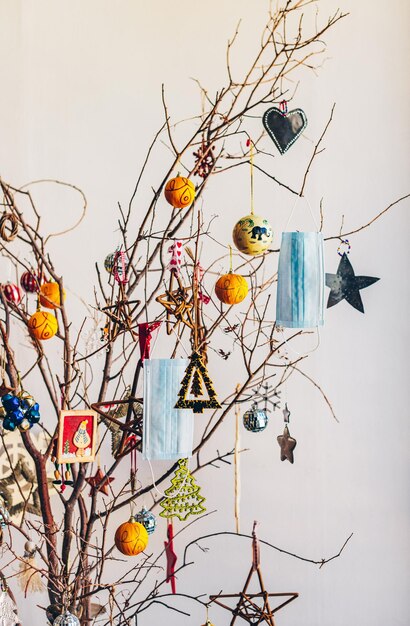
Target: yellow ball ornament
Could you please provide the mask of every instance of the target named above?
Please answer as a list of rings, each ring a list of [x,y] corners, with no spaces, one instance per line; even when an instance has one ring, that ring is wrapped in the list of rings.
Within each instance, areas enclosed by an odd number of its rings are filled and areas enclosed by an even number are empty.
[[[130,519],[130,520],[120,525],[115,534],[115,544],[119,551],[128,556],[134,556],[144,551],[148,544],[148,534],[143,524],[137,522],[133,516]]]
[[[215,284],[215,292],[219,300],[225,304],[231,305],[240,303],[244,300],[248,293],[248,286],[247,282],[243,276],[230,272],[230,273],[222,275]]]
[[[240,252],[253,256],[257,256],[267,250],[273,239],[273,231],[268,221],[264,218],[260,216],[250,214],[240,219],[235,226],[232,234],[234,243],[236,247]]]
[[[175,208],[187,208],[193,201],[195,197],[195,187],[191,180],[184,177],[178,176],[171,179],[167,182],[164,192],[166,200]]]
[[[59,286],[57,282],[46,282],[41,285],[39,293],[40,301],[41,305],[47,308],[51,309],[55,309],[59,306],[61,302],[60,295],[60,290]],[[63,301],[65,298],[65,289],[63,292]]]
[[[46,340],[52,338],[56,333],[58,329],[58,324],[57,320],[53,314],[43,311],[38,311],[30,317],[28,323],[28,327],[30,332],[36,339],[41,340]]]

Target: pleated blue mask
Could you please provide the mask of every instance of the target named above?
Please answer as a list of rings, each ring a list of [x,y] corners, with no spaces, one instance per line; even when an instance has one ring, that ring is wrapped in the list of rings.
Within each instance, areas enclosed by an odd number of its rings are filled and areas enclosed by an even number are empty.
[[[318,232],[283,232],[279,258],[276,315],[276,324],[288,328],[314,328],[324,324],[324,290],[325,284],[323,250],[323,234]]]
[[[143,434],[143,458],[150,460],[173,460],[192,456],[194,420],[192,410],[174,408],[185,371],[188,366],[188,359],[144,359]]]

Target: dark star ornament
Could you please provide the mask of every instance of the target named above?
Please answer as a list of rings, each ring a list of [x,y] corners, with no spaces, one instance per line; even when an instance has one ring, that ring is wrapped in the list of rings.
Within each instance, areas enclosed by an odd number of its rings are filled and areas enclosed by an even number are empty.
[[[380,278],[364,276],[356,276],[346,253],[344,253],[341,258],[336,274],[326,273],[326,284],[331,290],[328,297],[327,308],[331,307],[345,299],[349,304],[360,312],[364,313],[364,308],[360,293],[360,290],[366,288],[379,280]]]
[[[283,434],[277,437],[278,443],[281,449],[281,461],[287,460],[293,464],[294,460],[293,451],[297,444],[297,440],[290,436],[290,434],[287,424],[284,428]]]
[[[93,496],[97,491],[105,495],[109,495],[109,484],[116,479],[107,476],[102,472],[101,468],[98,468],[94,476],[86,478],[86,482],[90,485],[91,488],[89,496]],[[98,486],[103,480],[105,481],[103,485],[98,488]]]

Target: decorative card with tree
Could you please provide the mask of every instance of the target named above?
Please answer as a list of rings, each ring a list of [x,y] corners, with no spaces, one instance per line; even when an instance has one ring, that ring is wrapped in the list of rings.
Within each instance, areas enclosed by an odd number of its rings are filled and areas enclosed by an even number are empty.
[[[60,411],[57,462],[61,464],[88,462],[94,461],[95,457],[96,442],[97,416],[96,412],[89,410]]]

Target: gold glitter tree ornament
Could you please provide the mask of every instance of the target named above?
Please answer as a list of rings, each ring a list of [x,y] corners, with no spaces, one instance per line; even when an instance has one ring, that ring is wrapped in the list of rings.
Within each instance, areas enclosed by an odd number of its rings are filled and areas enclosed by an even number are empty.
[[[206,500],[200,493],[200,488],[196,483],[194,478],[191,474],[187,465],[187,459],[179,459],[179,467],[175,472],[175,474],[171,481],[171,486],[164,492],[167,497],[159,503],[163,509],[159,514],[161,517],[168,518],[178,517],[181,521],[185,521],[190,515],[198,515],[204,513],[206,510],[202,504]]]

